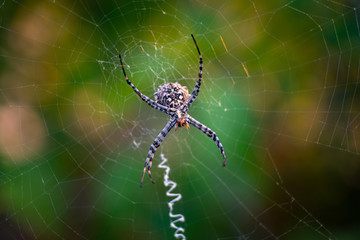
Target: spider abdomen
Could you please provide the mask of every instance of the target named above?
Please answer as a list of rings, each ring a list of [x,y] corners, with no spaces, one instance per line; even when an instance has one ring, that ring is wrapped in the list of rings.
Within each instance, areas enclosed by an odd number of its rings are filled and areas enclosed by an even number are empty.
[[[169,83],[159,86],[157,90],[154,95],[155,99],[156,102],[162,105],[167,107],[179,109],[189,98],[189,95],[188,90],[186,86],[183,86],[177,82],[175,83]]]

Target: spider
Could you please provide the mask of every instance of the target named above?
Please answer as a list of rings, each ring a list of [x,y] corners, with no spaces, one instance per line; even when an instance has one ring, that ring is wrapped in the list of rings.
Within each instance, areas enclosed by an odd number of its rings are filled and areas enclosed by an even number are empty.
[[[141,180],[140,187],[142,187],[145,173],[147,167],[149,176],[151,182],[154,183],[151,176],[151,168],[154,155],[165,137],[175,125],[175,131],[177,131],[177,127],[181,127],[186,126],[189,130],[189,123],[204,133],[214,141],[219,149],[223,157],[223,166],[226,166],[226,158],[223,146],[220,141],[215,132],[189,115],[187,111],[198,95],[202,79],[202,75],[203,59],[196,41],[192,33],[191,35],[199,55],[199,72],[197,81],[194,89],[190,96],[187,87],[177,83],[169,83],[159,86],[154,95],[155,101],[140,92],[128,78],[125,71],[120,53],[119,57],[123,73],[127,82],[138,96],[151,107],[165,113],[170,116],[170,119],[164,128],[154,140],[150,147],[145,163]]]

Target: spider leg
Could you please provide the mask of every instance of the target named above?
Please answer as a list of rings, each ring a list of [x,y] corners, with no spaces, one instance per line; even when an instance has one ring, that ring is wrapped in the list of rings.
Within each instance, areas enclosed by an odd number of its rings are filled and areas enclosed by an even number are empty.
[[[119,57],[123,73],[128,84],[129,85],[130,85],[136,94],[145,102],[150,106],[153,108],[165,113],[169,115],[171,115],[174,110],[165,106],[161,105],[157,103],[156,102],[140,92],[128,78],[125,71],[122,60],[121,56],[119,53]]]
[[[167,124],[155,139],[153,143],[152,145],[151,143],[150,149],[147,156],[144,167],[143,171],[143,175],[142,175],[140,187],[142,187],[143,182],[145,173],[146,171],[146,167],[148,170],[148,172],[151,182],[154,183],[151,176],[151,172],[152,160],[157,149],[160,145],[163,140],[168,133],[174,126],[176,122],[176,118],[171,118]]]
[[[204,133],[213,140],[216,144],[220,151],[223,156],[223,166],[227,165],[226,164],[226,158],[225,154],[224,149],[219,139],[214,131],[207,127],[206,126],[195,119],[188,115],[187,120],[187,122],[194,126],[198,129]]]
[[[185,109],[183,110],[187,111],[187,109],[189,109],[191,105],[195,100],[198,95],[200,89],[202,78],[202,77],[203,59],[196,41],[192,33],[191,35],[192,37],[196,47],[199,54],[199,68],[198,81],[197,81],[194,89],[190,96],[185,105]]]

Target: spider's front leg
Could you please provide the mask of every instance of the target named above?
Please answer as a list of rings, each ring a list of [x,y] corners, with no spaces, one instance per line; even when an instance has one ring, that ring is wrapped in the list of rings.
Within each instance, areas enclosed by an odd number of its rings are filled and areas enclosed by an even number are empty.
[[[194,102],[198,95],[200,88],[202,79],[203,65],[203,59],[196,41],[192,33],[191,35],[192,37],[199,55],[199,66],[198,81],[197,81],[194,89],[186,103],[183,110],[186,111],[190,108],[191,104]]]
[[[174,109],[169,108],[165,106],[161,105],[157,103],[156,102],[140,92],[135,86],[129,79],[126,74],[123,64],[122,59],[120,54],[119,53],[119,57],[122,69],[125,79],[127,83],[141,99],[153,108],[172,116],[172,112],[174,112]]]
[[[147,167],[149,176],[151,182],[154,183],[153,179],[152,181],[151,172],[152,160],[153,158],[155,153],[163,140],[170,130],[173,128],[177,121],[176,118],[174,118],[172,117],[167,124],[155,139],[153,143],[150,147],[145,163],[143,171],[143,175],[142,175],[140,187],[142,187],[143,182],[145,173]]]

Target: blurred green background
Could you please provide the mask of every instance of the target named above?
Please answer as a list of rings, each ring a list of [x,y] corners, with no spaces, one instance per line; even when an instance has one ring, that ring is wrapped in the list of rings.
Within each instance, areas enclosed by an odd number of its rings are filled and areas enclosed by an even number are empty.
[[[175,204],[174,212],[185,215],[185,223],[179,223],[188,239],[357,239],[360,235],[360,103],[360,36],[359,25],[360,7],[358,1],[211,1],[4,1],[0,2],[0,239],[173,239],[174,230],[170,226],[167,191],[162,182],[164,170],[157,167],[162,152],[171,168],[170,178],[179,184],[174,192],[181,192],[183,199]],[[139,188],[143,165],[150,145],[169,119],[166,115],[150,108],[136,96],[124,80],[117,55],[122,54],[128,76],[142,92],[152,98],[158,86],[167,82],[178,82],[192,90],[198,73],[198,56],[190,33],[195,36],[204,58],[204,74],[200,94],[188,113],[215,131],[223,144],[227,157],[227,167],[221,167],[222,157],[213,141],[193,127],[170,132],[155,155],[152,173],[156,184],[152,185],[145,176],[144,188]]]

